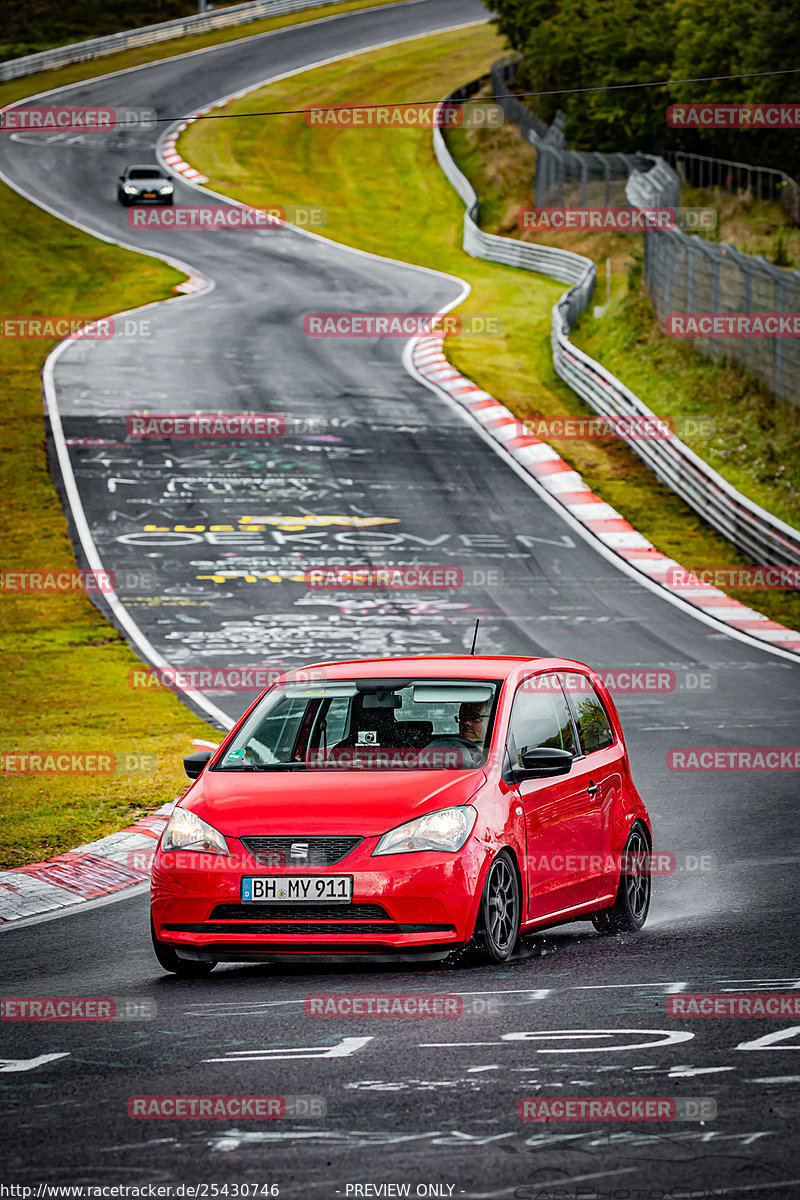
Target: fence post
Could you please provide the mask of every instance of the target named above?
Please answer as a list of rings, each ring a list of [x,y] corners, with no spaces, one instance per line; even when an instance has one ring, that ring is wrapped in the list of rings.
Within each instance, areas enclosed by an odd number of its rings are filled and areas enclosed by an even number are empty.
[[[774,369],[774,389],[777,395],[783,395],[784,346],[782,337],[776,336],[775,340]],[[781,313],[785,312],[786,299],[784,281],[778,276],[776,295],[776,312]]]

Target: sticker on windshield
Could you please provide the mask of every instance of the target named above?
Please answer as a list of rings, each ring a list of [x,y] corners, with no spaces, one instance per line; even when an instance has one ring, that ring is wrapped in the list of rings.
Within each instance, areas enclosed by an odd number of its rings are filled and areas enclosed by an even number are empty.
[[[226,759],[240,759],[244,758],[246,751],[243,749],[236,749],[231,751],[226,754]]]

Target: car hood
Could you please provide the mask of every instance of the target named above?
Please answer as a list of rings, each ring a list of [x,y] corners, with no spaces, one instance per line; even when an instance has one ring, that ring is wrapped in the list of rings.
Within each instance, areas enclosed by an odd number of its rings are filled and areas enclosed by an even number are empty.
[[[225,835],[236,837],[257,834],[357,834],[363,837],[380,835],[404,822],[433,811],[466,803],[486,780],[483,770],[456,771],[423,770],[387,770],[248,773],[205,771],[180,803]]]

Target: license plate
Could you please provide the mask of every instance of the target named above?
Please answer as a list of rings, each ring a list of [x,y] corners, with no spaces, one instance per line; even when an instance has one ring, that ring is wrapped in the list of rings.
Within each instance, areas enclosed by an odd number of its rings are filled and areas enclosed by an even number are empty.
[[[349,902],[352,897],[352,877],[340,875],[315,876],[311,875],[294,875],[290,876],[267,876],[243,877],[241,881],[241,898],[243,903],[252,902],[272,902],[277,903],[300,902]]]
[[[154,192],[151,192],[147,193],[143,193],[143,198],[148,199],[155,199],[156,197],[156,193]]]

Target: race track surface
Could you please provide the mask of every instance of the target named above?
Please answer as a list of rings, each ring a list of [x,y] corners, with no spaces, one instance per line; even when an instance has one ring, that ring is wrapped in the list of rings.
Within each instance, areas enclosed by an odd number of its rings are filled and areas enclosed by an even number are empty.
[[[651,920],[638,938],[602,939],[585,923],[534,938],[501,970],[354,966],[221,967],[205,982],[164,978],[150,953],[145,894],[3,932],[3,995],[95,995],[156,1001],[154,1019],[106,1024],[4,1024],[2,1113],[14,1133],[3,1148],[5,1182],[279,1183],[282,1196],[343,1196],[356,1183],[441,1184],[453,1196],[621,1195],[657,1197],[660,1189],[727,1187],[729,1196],[791,1197],[800,1183],[796,1127],[799,1031],[789,1019],[681,1019],[666,1015],[666,998],[675,993],[796,989],[797,776],[790,773],[673,773],[666,754],[675,747],[789,747],[797,744],[800,665],[710,627],[631,578],[565,521],[458,413],[404,371],[401,340],[308,339],[301,324],[307,311],[435,311],[460,295],[458,280],[353,252],[289,229],[243,232],[130,229],[113,188],[123,165],[152,159],[157,133],[15,136],[0,134],[0,172],[26,195],[94,232],[187,263],[215,288],[146,310],[153,336],[72,344],[56,361],[53,384],[81,503],[102,563],[120,576],[152,568],[153,590],[133,588],[120,599],[155,652],[177,668],[292,665],[327,659],[469,650],[475,618],[481,617],[479,653],[566,655],[602,668],[654,668],[675,672],[672,691],[617,695],[636,780],[653,816],[656,840],[684,869],[655,881]],[[420,0],[254,38],[68,89],[57,104],[155,107],[160,116],[180,116],[230,92],[325,58],[484,17],[476,0]],[[713,1097],[718,1116],[704,1124],[522,1123],[516,1101],[536,1095]],[[323,1097],[328,1114],[264,1122],[131,1120],[125,1106],[131,1095],[166,1094],[279,1094]],[[144,409],[154,412],[275,412],[300,423],[297,434],[270,443],[126,442],[125,418]],[[469,583],[458,592],[394,597],[315,592],[285,577],[314,565],[410,562],[460,567]],[[456,1019],[310,1019],[303,998],[323,992],[460,994],[471,1012]],[[223,723],[237,717],[255,693],[247,690],[208,695]],[[178,180],[175,203],[197,203],[199,193]],[[309,432],[308,418],[324,419],[324,433]],[[309,103],[298,80],[298,107]]]

